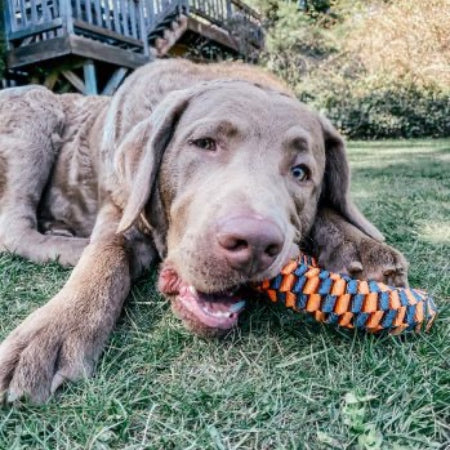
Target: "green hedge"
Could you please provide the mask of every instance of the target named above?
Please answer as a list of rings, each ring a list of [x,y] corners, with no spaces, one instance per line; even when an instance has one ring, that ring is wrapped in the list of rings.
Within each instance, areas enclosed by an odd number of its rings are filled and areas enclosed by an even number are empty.
[[[350,138],[359,139],[402,138],[435,137],[450,137],[450,95],[435,88],[431,87],[424,88],[409,84],[398,83],[375,89],[368,88],[364,89],[353,87],[351,83],[343,87],[336,87],[330,82],[327,87],[322,87],[316,92],[302,90],[299,95],[300,99],[311,104],[320,110],[339,128],[341,132]]]

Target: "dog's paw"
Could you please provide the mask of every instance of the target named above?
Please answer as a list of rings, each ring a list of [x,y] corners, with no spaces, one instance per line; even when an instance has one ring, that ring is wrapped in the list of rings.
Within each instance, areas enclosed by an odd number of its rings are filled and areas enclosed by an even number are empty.
[[[383,282],[388,285],[399,287],[408,287],[408,264],[404,256],[398,251],[385,243],[379,242],[369,238],[361,239],[359,246],[359,255],[362,267],[361,273],[357,277],[361,279],[371,279]]]
[[[56,389],[65,381],[75,381],[92,373],[95,357],[92,347],[92,341],[83,332],[83,324],[78,324],[67,314],[44,306],[32,314],[5,339],[0,345],[0,401],[13,402],[22,399],[28,399],[32,402],[37,404],[45,402]]]
[[[319,255],[319,265],[327,270],[340,273],[344,273],[356,279],[367,280],[367,279],[379,281],[391,286],[402,287],[408,286],[407,274],[408,268],[408,264],[404,256],[398,251],[386,244],[367,237],[362,237],[361,239],[349,241],[344,240],[331,248],[328,248]]]

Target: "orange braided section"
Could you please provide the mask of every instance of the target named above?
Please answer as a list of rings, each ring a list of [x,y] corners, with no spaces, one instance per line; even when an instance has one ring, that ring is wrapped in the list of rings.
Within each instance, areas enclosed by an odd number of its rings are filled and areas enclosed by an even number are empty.
[[[266,293],[272,302],[283,302],[288,308],[309,313],[318,321],[335,324],[350,329],[355,328],[364,329],[372,334],[386,329],[392,334],[398,334],[406,330],[414,330],[418,332],[424,327],[428,331],[435,319],[437,310],[432,298],[422,291],[411,289],[392,287],[382,283],[369,280],[358,280],[352,279],[346,275],[326,271],[319,268],[314,258],[303,255],[297,260],[293,260],[286,265],[278,276],[271,280],[266,280],[256,287],[258,291]]]

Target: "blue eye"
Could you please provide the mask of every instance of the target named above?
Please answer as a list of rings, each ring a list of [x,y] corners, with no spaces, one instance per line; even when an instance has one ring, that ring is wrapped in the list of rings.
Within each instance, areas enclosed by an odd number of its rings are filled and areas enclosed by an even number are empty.
[[[306,166],[302,165],[298,165],[291,168],[291,172],[294,178],[298,181],[306,181],[309,177],[309,170]]]

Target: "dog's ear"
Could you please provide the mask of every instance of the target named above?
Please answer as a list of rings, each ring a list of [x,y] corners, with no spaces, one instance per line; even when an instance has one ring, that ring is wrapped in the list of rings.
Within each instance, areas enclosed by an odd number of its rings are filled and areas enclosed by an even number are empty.
[[[185,109],[192,95],[190,91],[175,91],[168,95],[155,109],[150,116],[137,124],[124,138],[115,153],[114,167],[126,199],[123,214],[117,230],[118,233],[122,233],[131,227],[142,213],[154,189],[163,154],[172,137],[176,125],[182,113]]]
[[[369,236],[379,241],[383,241],[384,237],[378,229],[366,219],[353,203],[350,196],[350,171],[347,159],[345,145],[343,139],[327,118],[320,117],[324,139],[326,161],[324,178],[320,202],[320,205],[332,208],[359,229]]]

